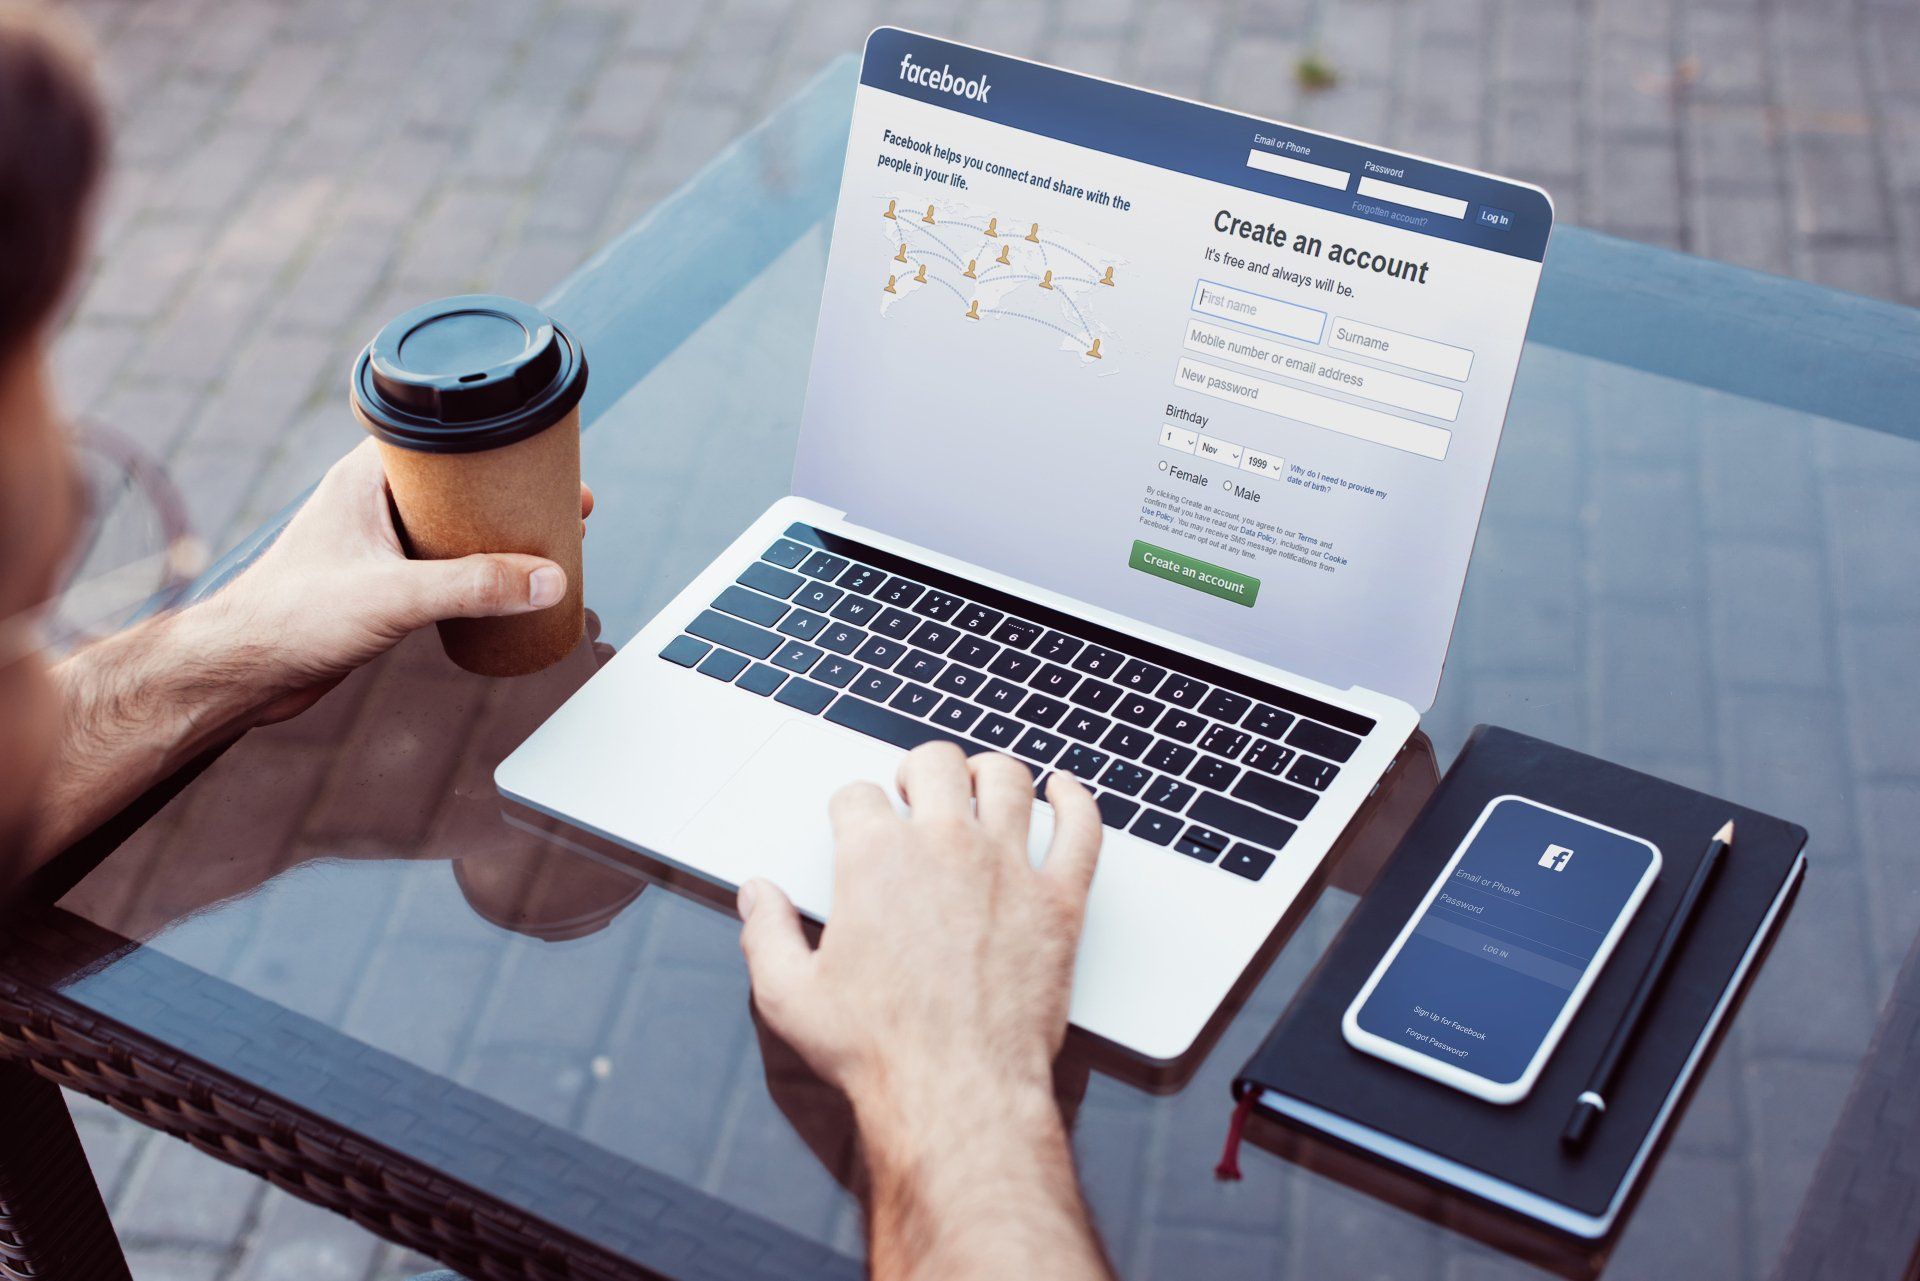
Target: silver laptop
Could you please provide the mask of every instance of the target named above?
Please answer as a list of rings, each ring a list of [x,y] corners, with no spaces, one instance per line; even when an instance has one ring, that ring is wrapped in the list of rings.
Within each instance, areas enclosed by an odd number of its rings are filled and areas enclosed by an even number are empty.
[[[1036,772],[1069,771],[1095,790],[1108,830],[1084,928],[1071,1013],[1075,1025],[1153,1060],[1186,1052],[1392,761],[1436,691],[1551,227],[1551,203],[1534,187],[886,27],[869,37],[855,104],[791,495],[772,506],[496,771],[506,796],[727,887],[764,875],[818,920],[832,910],[828,795],[854,778],[890,785],[904,750],[931,739],[1015,755]],[[1051,812],[1039,803],[1033,845],[1044,851]]]

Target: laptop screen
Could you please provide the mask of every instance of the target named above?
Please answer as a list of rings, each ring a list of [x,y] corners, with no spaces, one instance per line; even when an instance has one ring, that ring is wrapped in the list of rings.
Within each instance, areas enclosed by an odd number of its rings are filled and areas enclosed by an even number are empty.
[[[856,523],[1340,688],[1358,684],[1428,708],[1436,690],[1548,240],[1552,207],[1537,188],[885,27],[869,38],[855,103],[796,467],[795,492],[845,510]]]

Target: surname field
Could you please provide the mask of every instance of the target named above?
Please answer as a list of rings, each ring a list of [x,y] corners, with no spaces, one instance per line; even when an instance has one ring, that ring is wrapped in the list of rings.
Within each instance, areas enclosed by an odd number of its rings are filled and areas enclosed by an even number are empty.
[[[1436,460],[1444,459],[1450,444],[1450,430],[1399,417],[1252,374],[1183,358],[1176,369],[1175,386],[1324,429]]]
[[[1189,350],[1261,368],[1282,376],[1314,384],[1401,409],[1449,421],[1457,420],[1462,398],[1462,391],[1275,342],[1201,320],[1189,319],[1185,345]]]
[[[1161,443],[1168,448],[1263,476],[1279,476],[1285,472],[1284,459],[1206,434],[1169,420],[1162,426]]]

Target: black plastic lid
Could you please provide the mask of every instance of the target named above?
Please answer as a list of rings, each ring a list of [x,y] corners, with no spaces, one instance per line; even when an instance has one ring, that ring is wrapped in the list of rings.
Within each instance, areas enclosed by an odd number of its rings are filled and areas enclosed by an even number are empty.
[[[466,295],[441,299],[408,311],[387,324],[362,353],[352,369],[352,396],[376,435],[395,446],[429,452],[472,452],[499,447],[532,436],[562,418],[579,403],[587,381],[586,355],[566,329],[537,309],[509,298],[489,295]]]

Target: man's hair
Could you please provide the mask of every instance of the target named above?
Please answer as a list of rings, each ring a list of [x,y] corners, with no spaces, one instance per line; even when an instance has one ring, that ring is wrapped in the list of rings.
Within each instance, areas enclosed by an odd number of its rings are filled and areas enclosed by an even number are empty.
[[[94,83],[88,47],[67,22],[38,5],[0,2],[0,359],[14,353],[22,341],[48,326],[79,266],[85,240],[89,204],[105,163],[108,135],[104,112]]]

